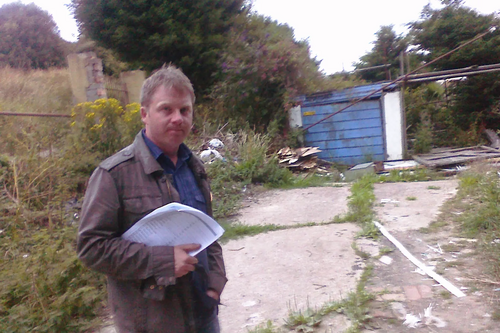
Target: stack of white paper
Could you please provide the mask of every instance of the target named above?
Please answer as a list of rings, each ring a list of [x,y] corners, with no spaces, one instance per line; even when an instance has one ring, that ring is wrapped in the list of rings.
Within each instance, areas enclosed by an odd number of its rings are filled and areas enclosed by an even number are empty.
[[[194,243],[202,245],[199,249],[190,253],[190,255],[196,255],[215,241],[224,233],[224,229],[214,220],[209,216],[202,212],[194,208],[178,203],[171,203],[155,210],[144,217],[122,235],[122,238],[131,241],[143,243],[149,246],[171,246]]]

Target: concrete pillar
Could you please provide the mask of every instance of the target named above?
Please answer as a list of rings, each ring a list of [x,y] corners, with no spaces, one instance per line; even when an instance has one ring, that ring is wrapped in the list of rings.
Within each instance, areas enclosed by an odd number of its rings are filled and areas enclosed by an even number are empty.
[[[120,74],[120,79],[125,88],[127,92],[128,99],[128,103],[140,103],[140,93],[142,85],[146,78],[145,72],[140,70],[136,70],[132,71],[124,72]]]
[[[68,55],[68,61],[70,76],[70,80],[74,98],[76,103],[80,103],[88,101],[94,101],[101,98],[107,98],[107,95],[104,83],[104,77],[103,73],[102,60],[98,58],[94,52],[86,52],[88,53],[72,54]]]
[[[70,54],[67,56],[70,78],[70,82],[74,100],[75,104],[82,103],[87,101],[86,96],[86,89],[88,86],[86,71],[85,70],[84,59],[77,54]]]

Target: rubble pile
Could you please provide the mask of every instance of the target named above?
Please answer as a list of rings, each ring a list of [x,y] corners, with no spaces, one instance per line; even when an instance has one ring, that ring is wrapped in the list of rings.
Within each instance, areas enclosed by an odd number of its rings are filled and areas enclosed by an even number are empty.
[[[322,151],[317,147],[305,147],[294,149],[289,147],[285,147],[278,151],[279,164],[292,170],[293,171],[310,171],[329,172],[320,161],[315,154]]]

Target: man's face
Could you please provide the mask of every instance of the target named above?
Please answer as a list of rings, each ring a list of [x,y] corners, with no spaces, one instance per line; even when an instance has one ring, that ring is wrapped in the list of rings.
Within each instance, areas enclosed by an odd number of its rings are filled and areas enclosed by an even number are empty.
[[[193,106],[191,97],[188,92],[174,88],[167,88],[163,86],[159,86],[156,90],[151,99],[149,106],[145,107],[141,106],[141,118],[144,123],[147,137],[159,147],[168,157],[177,156],[177,152],[180,145],[188,135],[192,127],[193,113]]]

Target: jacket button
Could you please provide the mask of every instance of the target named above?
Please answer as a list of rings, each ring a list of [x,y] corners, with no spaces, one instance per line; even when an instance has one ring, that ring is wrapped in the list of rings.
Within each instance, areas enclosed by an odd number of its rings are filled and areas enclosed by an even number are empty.
[[[150,287],[151,290],[155,289],[155,287],[156,286],[152,285]]]

